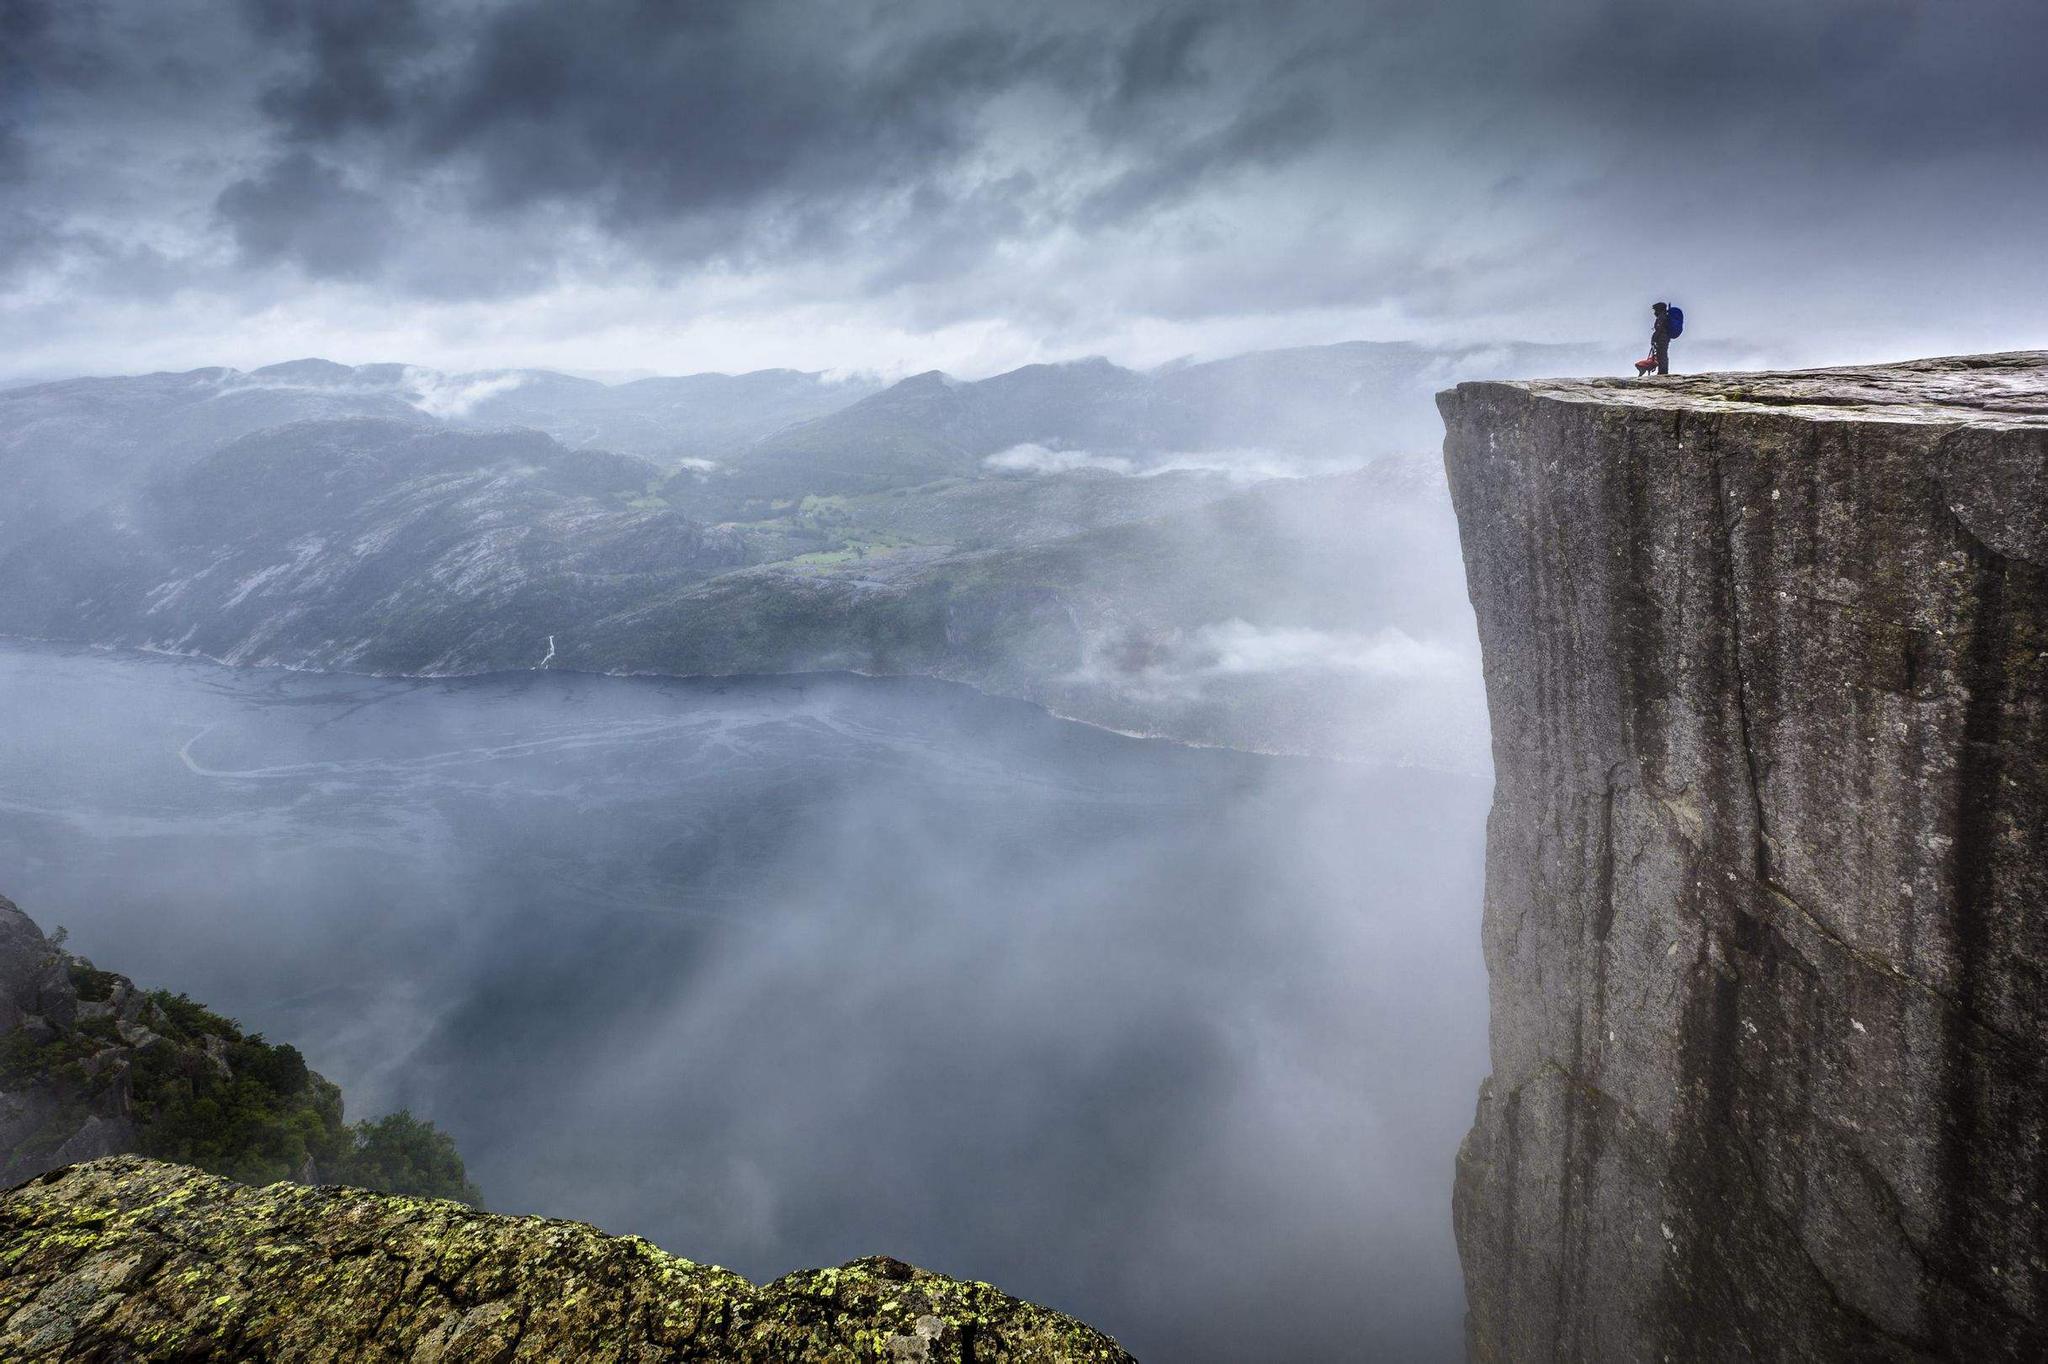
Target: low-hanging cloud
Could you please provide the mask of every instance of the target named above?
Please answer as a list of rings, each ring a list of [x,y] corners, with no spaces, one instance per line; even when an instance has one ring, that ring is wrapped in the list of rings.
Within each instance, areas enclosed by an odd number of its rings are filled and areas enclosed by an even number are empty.
[[[1138,470],[1134,461],[1125,457],[1097,455],[1080,449],[1055,449],[1034,443],[1021,443],[985,458],[984,466],[996,471],[1047,474],[1059,474],[1087,471],[1129,476]]]
[[[1475,665],[1469,644],[1460,637],[1421,638],[1396,626],[1352,630],[1303,625],[1277,625],[1230,619],[1187,629],[1164,631],[1130,628],[1100,632],[1088,639],[1080,667],[1066,680],[1069,685],[1110,688],[1153,706],[1236,695],[1244,684],[1348,688],[1381,701],[1398,690],[1435,683],[1465,685]]]
[[[1149,476],[1180,472],[1201,473],[1221,476],[1237,483],[1252,483],[1278,479],[1305,479],[1347,472],[1363,467],[1367,461],[1360,456],[1348,454],[1321,457],[1296,453],[1262,449],[1234,449],[1228,450],[1171,453],[1149,461],[1142,472]]]
[[[370,272],[382,263],[395,229],[392,213],[378,197],[350,184],[336,168],[301,151],[284,157],[252,176],[235,181],[222,191],[216,205],[245,257],[258,263],[292,262],[314,276],[347,278]]]
[[[1176,473],[1215,475],[1241,485],[1280,479],[1303,479],[1347,472],[1363,467],[1367,460],[1355,454],[1321,456],[1262,449],[1148,452],[1129,455],[1102,454],[1084,449],[1051,447],[1027,441],[984,458],[983,466],[997,472],[1048,475],[1090,473],[1122,477],[1155,477]]]
[[[1348,673],[1373,678],[1410,681],[1450,677],[1469,666],[1469,657],[1441,642],[1420,640],[1393,626],[1370,632],[1338,631],[1301,627],[1261,627],[1242,620],[1233,620],[1201,628],[1190,642],[1198,671],[1215,677],[1294,672]]]
[[[480,403],[518,388],[525,382],[525,376],[518,373],[483,376],[452,376],[415,366],[405,369],[404,378],[407,401],[427,415],[443,419],[458,419],[469,416]]]
[[[368,378],[362,371],[312,374],[223,372],[214,382],[214,399],[226,399],[257,392],[282,392],[323,395],[341,399],[377,398],[397,400],[435,419],[461,421],[487,400],[514,391],[526,383],[529,376],[520,372],[450,374],[422,366],[406,365],[387,377]]]

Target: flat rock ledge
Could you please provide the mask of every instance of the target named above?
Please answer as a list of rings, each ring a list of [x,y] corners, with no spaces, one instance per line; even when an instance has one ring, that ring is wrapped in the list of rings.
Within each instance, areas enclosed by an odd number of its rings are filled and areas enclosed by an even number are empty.
[[[1009,1297],[985,1283],[958,1281],[881,1256],[788,1275],[765,1286],[575,1222],[484,1214],[457,1203],[281,1183],[255,1189],[181,1166],[120,1155],[53,1171],[0,1196],[0,1357],[10,1361],[393,1361],[486,1364],[493,1361],[730,1361],[739,1364],[875,1361],[879,1364],[1128,1363],[1130,1356],[1107,1337],[1068,1317]]]
[[[1791,371],[1725,372],[1637,379],[1616,378],[1474,381],[1442,396],[1470,388],[1507,387],[1552,400],[1588,402],[1619,408],[1685,409],[1705,413],[1777,413],[1823,421],[1876,421],[1911,424],[1954,424],[2000,428],[2048,428],[2048,351],[2022,351]]]

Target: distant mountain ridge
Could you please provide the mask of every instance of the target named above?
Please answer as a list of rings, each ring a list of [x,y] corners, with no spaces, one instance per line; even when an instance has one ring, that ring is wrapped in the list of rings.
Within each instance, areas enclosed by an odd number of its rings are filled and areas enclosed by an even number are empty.
[[[1144,372],[1123,368],[1099,357],[1054,364],[1034,364],[978,381],[960,381],[935,370],[914,376],[852,404],[769,435],[746,452],[746,469],[754,488],[767,495],[786,495],[793,490],[859,493],[909,482],[975,475],[985,459],[1024,444],[1114,457],[1228,450],[1350,456],[1357,461],[1427,448],[1439,439],[1430,396],[1447,383],[1481,374],[1545,370],[1600,361],[1587,347],[1524,345],[1435,348],[1406,343],[1350,342],[1262,352]]]
[[[305,421],[241,437],[132,499],[99,509],[0,558],[0,615],[16,634],[154,645],[240,662],[279,661],[320,668],[441,672],[495,665],[536,660],[553,623],[603,616],[652,594],[742,563],[741,541],[664,506],[631,506],[654,472],[644,461],[602,451],[570,449],[538,431],[472,432],[400,419]]]
[[[565,445],[634,455],[687,478],[708,463],[748,470],[734,503],[814,492],[862,492],[949,476],[974,476],[986,458],[1025,443],[1104,454],[1237,450],[1340,452],[1365,458],[1424,448],[1437,440],[1429,395],[1462,377],[1545,374],[1606,364],[1607,357],[1586,347],[1519,343],[1441,348],[1407,343],[1352,342],[1263,352],[1138,372],[1099,358],[1029,366],[973,382],[930,371],[893,383],[785,369],[645,378],[614,385],[537,368],[452,373],[397,362],[351,366],[309,357],[247,371],[218,367],[130,376],[76,378],[0,390],[0,552],[29,527],[46,527],[109,502],[237,437],[302,420],[373,418],[491,429],[519,426],[544,432]]]
[[[870,379],[829,380],[821,374],[784,370],[647,379],[615,385],[539,370],[497,370],[455,375],[403,364],[343,365],[320,359],[301,359],[247,371],[218,367],[134,376],[72,379],[0,391],[0,549],[27,528],[82,514],[237,437],[298,421],[367,418],[488,429],[516,426],[545,432],[567,446],[607,449],[672,466],[684,460],[720,458],[769,433],[859,400],[880,387]]]
[[[1473,764],[1477,688],[1455,724],[1410,703],[1430,668],[1461,679],[1452,659],[1469,638],[1443,496],[1430,394],[1462,372],[1560,367],[1583,353],[1555,347],[1456,348],[1357,342],[1135,371],[1095,358],[963,381],[932,371],[877,390],[788,370],[646,379],[615,385],[536,370],[447,375],[400,365],[346,366],[323,360],[45,385],[0,393],[0,633],[193,654],[235,663],[380,673],[468,673],[538,665],[622,672],[715,673],[837,669],[943,675],[1124,729],[1252,747],[1314,752],[1352,744],[1402,760]]]

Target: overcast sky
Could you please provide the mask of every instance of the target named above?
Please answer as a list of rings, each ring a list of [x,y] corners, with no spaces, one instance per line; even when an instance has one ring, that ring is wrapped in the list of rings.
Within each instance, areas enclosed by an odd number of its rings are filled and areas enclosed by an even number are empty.
[[[1605,340],[1636,348],[1653,297],[1684,302],[1697,345],[1774,362],[1870,359],[1933,351],[2048,346],[2048,5],[2038,0],[1347,0],[1132,0],[699,0],[0,0],[0,377],[258,363],[293,357],[674,372],[768,366],[987,373],[1031,360],[1101,352],[1128,363],[1351,338]]]

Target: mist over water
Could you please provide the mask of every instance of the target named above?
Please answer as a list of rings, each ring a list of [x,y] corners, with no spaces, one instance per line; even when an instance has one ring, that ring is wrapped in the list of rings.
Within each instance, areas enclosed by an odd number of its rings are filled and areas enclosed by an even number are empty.
[[[0,646],[0,690],[14,722],[0,732],[0,888],[105,966],[188,993],[305,1052],[363,1115],[405,1103],[452,1130],[492,1208],[585,1219],[759,1277],[881,1252],[988,1281],[1097,1323],[1149,1360],[1454,1358],[1463,1308],[1447,1211],[1452,1162],[1486,1060],[1479,932],[1483,778],[1259,756],[1124,738],[943,684],[828,676],[697,682],[533,674],[431,682],[312,676],[18,644]]]

